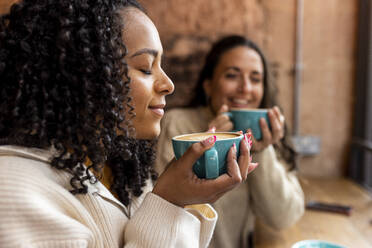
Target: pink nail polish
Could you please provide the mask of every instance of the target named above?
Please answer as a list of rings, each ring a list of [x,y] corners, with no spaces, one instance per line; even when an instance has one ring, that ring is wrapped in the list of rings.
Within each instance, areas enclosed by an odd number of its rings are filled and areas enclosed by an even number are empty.
[[[252,134],[250,130],[247,134],[248,138],[251,139],[252,138]]]
[[[206,146],[210,145],[215,143],[216,139],[216,138],[215,134],[214,136],[210,136],[210,137],[202,141],[202,143]]]
[[[251,145],[247,137],[247,134],[245,134],[244,137],[246,143],[248,147],[249,150],[251,147]]]
[[[236,145],[237,144],[233,143],[233,148],[236,153]]]
[[[252,156],[253,155],[250,155],[249,162],[250,163],[251,163],[253,159]]]
[[[249,173],[255,169],[259,164],[257,163],[253,163],[249,165],[248,172]]]
[[[248,142],[251,148],[252,144],[252,134],[253,133],[249,132],[245,134],[248,136]]]

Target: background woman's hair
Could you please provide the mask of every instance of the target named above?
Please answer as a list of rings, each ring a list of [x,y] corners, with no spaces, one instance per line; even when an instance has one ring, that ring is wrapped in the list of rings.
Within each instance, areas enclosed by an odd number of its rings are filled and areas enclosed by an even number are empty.
[[[141,188],[149,177],[155,178],[156,174],[152,168],[154,157],[153,141],[139,141],[133,138],[135,132],[131,120],[135,115],[131,106],[130,83],[124,58],[127,52],[122,36],[122,31],[125,24],[119,13],[121,9],[128,7],[143,8],[134,0],[99,0],[95,1],[77,0],[24,0],[12,6],[10,12],[0,17],[0,144],[18,145],[30,147],[46,148],[55,147],[60,153],[53,158],[52,164],[55,168],[67,171],[72,174],[71,183],[73,188],[72,193],[87,193],[86,180],[96,181],[88,169],[93,169],[99,176],[105,163],[109,165],[113,171],[114,181],[112,188],[125,205],[129,204],[132,195],[139,196],[142,192]],[[88,157],[91,162],[89,168],[82,166]]]
[[[263,83],[264,91],[263,98],[259,107],[260,108],[271,108],[275,106],[279,106],[277,99],[277,90],[274,82],[269,80],[269,71],[268,64],[265,57],[259,47],[252,41],[240,35],[232,35],[230,36],[226,36],[214,43],[212,47],[206,56],[204,65],[201,70],[196,85],[194,97],[191,100],[188,105],[189,107],[206,106],[208,105],[207,97],[204,91],[203,84],[205,80],[212,79],[215,69],[224,53],[238,46],[245,46],[257,52],[261,59],[263,66]],[[288,163],[292,165],[291,169],[295,168],[295,158],[296,154],[293,148],[289,135],[287,125],[285,125],[285,135],[279,144],[275,145],[275,147],[281,157]]]

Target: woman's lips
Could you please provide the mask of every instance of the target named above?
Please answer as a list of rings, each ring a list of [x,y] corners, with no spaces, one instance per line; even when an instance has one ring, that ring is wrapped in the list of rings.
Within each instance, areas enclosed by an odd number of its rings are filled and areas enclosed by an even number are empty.
[[[232,107],[239,108],[243,108],[243,107],[247,108],[251,107],[251,101],[243,99],[230,99],[230,106]]]
[[[164,114],[164,110],[165,104],[159,104],[161,105],[157,105],[149,106],[149,109],[155,114],[160,117],[162,117]]]

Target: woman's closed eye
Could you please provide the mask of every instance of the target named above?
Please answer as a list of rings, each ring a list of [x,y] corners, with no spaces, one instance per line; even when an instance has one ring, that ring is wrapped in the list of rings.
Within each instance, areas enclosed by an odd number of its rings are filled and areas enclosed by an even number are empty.
[[[143,74],[147,75],[151,75],[152,73],[151,69],[139,69],[139,72],[140,70]]]
[[[225,76],[225,78],[230,79],[234,79],[238,77],[239,75],[235,73],[226,73]]]
[[[252,82],[259,83],[262,81],[262,78],[258,76],[252,76],[251,79]]]

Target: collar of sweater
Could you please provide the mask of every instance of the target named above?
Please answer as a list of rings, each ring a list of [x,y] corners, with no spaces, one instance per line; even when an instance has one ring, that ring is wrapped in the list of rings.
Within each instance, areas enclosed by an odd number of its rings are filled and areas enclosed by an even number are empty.
[[[8,145],[0,145],[0,156],[15,156],[39,161],[45,163],[49,165],[53,157],[57,152],[53,147],[47,150],[45,149],[34,148],[18,146]],[[88,193],[96,194],[120,208],[129,219],[131,216],[131,206],[125,207],[120,201],[114,197],[111,193],[100,181],[93,183],[87,181],[85,182],[88,187]],[[138,206],[138,199],[134,197],[133,202]]]

